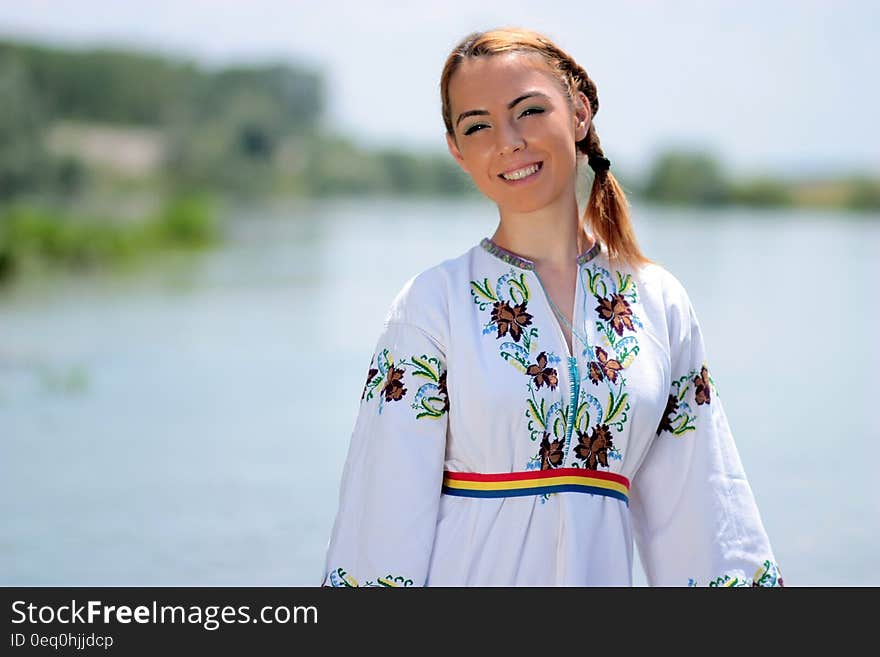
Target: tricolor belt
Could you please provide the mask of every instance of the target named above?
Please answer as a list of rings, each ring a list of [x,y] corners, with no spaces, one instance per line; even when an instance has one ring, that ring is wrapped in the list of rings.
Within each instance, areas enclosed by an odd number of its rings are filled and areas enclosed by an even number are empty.
[[[450,495],[469,497],[509,497],[539,495],[563,492],[573,492],[607,496],[622,500],[628,505],[629,480],[624,476],[614,473],[591,470],[583,468],[559,468],[550,470],[539,470],[503,473],[444,472],[442,493]]]

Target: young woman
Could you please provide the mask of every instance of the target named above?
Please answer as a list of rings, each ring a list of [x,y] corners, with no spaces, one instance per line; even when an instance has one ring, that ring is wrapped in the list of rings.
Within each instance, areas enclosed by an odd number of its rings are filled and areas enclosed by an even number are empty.
[[[593,121],[599,107],[596,87],[583,68],[543,35],[518,28],[470,34],[450,53],[441,77],[442,110],[450,153],[481,192],[498,204],[499,224],[492,237],[410,279],[393,302],[369,366],[342,479],[338,511],[328,547],[323,583],[330,586],[495,585],[631,585],[634,538],[650,585],[782,586],[782,580],[710,373],[697,316],[682,283],[640,252],[627,213],[627,202],[605,159]],[[595,174],[583,219],[575,199],[579,166],[585,158]]]

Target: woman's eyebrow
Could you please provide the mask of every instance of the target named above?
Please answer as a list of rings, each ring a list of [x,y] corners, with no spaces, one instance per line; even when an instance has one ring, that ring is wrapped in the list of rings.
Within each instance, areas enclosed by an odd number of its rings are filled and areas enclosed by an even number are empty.
[[[523,100],[530,97],[539,96],[549,100],[549,96],[539,91],[529,91],[527,92],[508,103],[507,108],[510,109]],[[461,113],[458,117],[455,124],[458,125],[463,118],[476,115],[487,115],[490,113],[485,110],[469,110]]]

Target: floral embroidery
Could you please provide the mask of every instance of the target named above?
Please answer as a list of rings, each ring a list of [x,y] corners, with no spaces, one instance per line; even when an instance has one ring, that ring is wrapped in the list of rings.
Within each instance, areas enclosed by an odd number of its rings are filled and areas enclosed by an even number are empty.
[[[392,366],[388,369],[383,390],[385,397],[385,401],[400,401],[407,391],[403,382],[404,369],[399,369]]]
[[[493,289],[487,277],[482,282],[470,281],[470,292],[474,302],[482,312],[492,305],[490,321],[484,325],[483,335],[496,331],[497,340],[509,334],[514,342],[501,343],[500,348],[502,357],[509,361],[513,359],[524,370],[528,365],[532,339],[537,337],[537,329],[533,326],[527,329],[532,323],[533,316],[526,311],[530,296],[530,293],[524,272],[517,273],[512,267],[509,272],[500,276]]]
[[[525,466],[526,470],[555,468],[564,464],[570,448],[568,442],[577,430],[578,441],[572,450],[573,466],[591,469],[608,468],[610,460],[620,460],[623,454],[614,445],[613,432],[622,432],[630,410],[624,372],[640,351],[636,335],[624,335],[625,331],[635,333],[644,326],[633,308],[639,299],[632,274],[612,273],[597,264],[584,261],[578,270],[584,287],[598,301],[596,326],[602,345],[583,349],[587,361],[586,372],[581,373],[575,357],[569,358],[570,398],[560,399],[550,393],[558,389],[560,356],[550,351],[540,351],[533,362],[531,355],[537,350],[538,330],[527,310],[530,297],[526,274],[512,267],[492,284],[488,278],[470,281],[470,292],[474,302],[482,312],[491,309],[490,320],[483,327],[483,335],[494,334],[496,339],[509,338],[498,346],[501,357],[528,377],[526,408],[530,438],[539,444],[536,453]],[[604,384],[608,391],[607,397],[580,387],[581,377],[589,379],[595,387]],[[587,309],[585,295],[583,316],[596,315]]]
[[[574,449],[575,457],[583,462],[582,467],[596,469],[600,466],[609,468],[609,459],[619,460],[623,455],[613,443],[614,431],[623,432],[630,408],[626,386],[625,369],[630,366],[640,351],[636,335],[623,336],[624,330],[636,331],[644,326],[632,308],[638,301],[638,292],[631,274],[622,275],[618,270],[614,274],[597,264],[581,269],[582,284],[599,302],[595,309],[599,316],[594,324],[604,346],[597,345],[584,350],[583,355],[589,358],[586,376],[595,387],[603,384],[609,394],[601,399],[598,391],[594,394],[591,388],[581,388],[575,420],[578,442]],[[584,300],[584,315],[588,314]],[[582,465],[575,461],[574,466]]]
[[[523,332],[523,328],[527,327],[531,322],[533,316],[526,311],[526,302],[519,303],[512,308],[506,301],[501,301],[494,303],[491,318],[496,324],[498,332],[497,338],[501,338],[509,332],[514,341],[519,342]]]
[[[499,346],[500,356],[514,368],[530,377],[528,387],[530,398],[527,402],[527,415],[530,419],[529,427],[531,440],[536,441],[543,433],[548,424],[542,419],[537,427],[533,419],[539,415],[544,418],[547,411],[544,398],[538,399],[534,391],[546,385],[546,389],[554,390],[558,384],[557,370],[550,366],[561,361],[553,352],[541,352],[535,364],[531,363],[531,353],[536,350],[538,328],[531,325],[533,316],[527,313],[519,315],[518,321],[508,322],[507,309],[499,315],[498,308],[510,308],[510,316],[515,320],[514,307],[524,313],[530,298],[530,290],[524,273],[511,268],[508,272],[500,276],[493,287],[488,278],[470,283],[470,292],[476,306],[482,311],[493,308],[489,322],[485,324],[482,331],[484,335],[497,331],[496,340],[509,331],[513,341],[502,342]],[[505,323],[505,330],[500,329],[499,320]],[[538,467],[537,456],[532,467]],[[520,335],[521,341],[515,338]]]
[[[695,387],[695,398],[698,405],[709,404],[711,399],[710,390],[710,382],[707,368],[704,364],[699,375],[693,379]]]
[[[599,463],[607,468],[608,464],[607,458],[609,449],[613,449],[613,437],[607,424],[596,425],[592,430],[592,433],[588,436],[586,432],[577,430],[579,443],[574,449],[576,457],[585,461],[585,468],[596,470]]]
[[[446,388],[446,370],[441,371],[442,364],[438,358],[424,355],[420,357],[413,356],[410,361],[404,361],[402,364],[412,366],[412,375],[428,379],[428,383],[423,384],[416,393],[411,407],[418,412],[416,416],[417,420],[424,417],[440,418],[449,408],[448,392]]]
[[[766,559],[760,568],[754,573],[752,585],[755,587],[784,587],[783,579],[779,570],[778,565]]]
[[[381,393],[381,389],[380,385],[387,380],[388,373],[393,366],[393,362],[390,357],[389,351],[385,349],[378,354],[374,354],[371,360],[364,392],[361,398],[362,402],[369,402],[373,397],[378,387]],[[384,399],[384,395],[380,395],[380,400]],[[382,403],[380,402],[380,412],[381,414]],[[376,367],[372,367],[375,361]]]
[[[671,421],[678,408],[678,401],[674,395],[669,395],[664,413],[656,432],[657,436],[664,430],[671,432],[675,431]]]
[[[369,368],[367,377],[365,385],[362,393],[361,400],[363,400],[368,388],[370,386],[371,382],[378,372],[378,369],[372,367],[374,356],[370,363],[371,367]]]
[[[597,330],[603,335],[608,346],[614,348],[616,357],[623,367],[627,367],[638,352],[637,343],[632,335],[623,339],[623,330],[635,331],[644,327],[642,323],[632,310],[632,305],[638,302],[638,293],[631,274],[622,275],[618,270],[613,278],[608,270],[597,265],[590,269],[582,270],[586,277],[585,285],[599,302],[595,309],[600,318],[596,323]]]
[[[595,384],[599,383],[603,377],[607,377],[612,383],[616,382],[617,377],[617,373],[623,369],[621,363],[615,359],[609,359],[606,352],[602,348],[597,346],[594,351],[598,360],[589,362],[589,378]]]
[[[698,371],[696,368],[671,383],[672,392],[669,396],[663,416],[657,428],[657,436],[664,430],[678,437],[696,429],[696,414],[687,398],[692,386],[694,390],[693,398],[697,405],[710,405],[713,393],[718,394],[706,363],[703,363]]]
[[[629,304],[622,294],[612,294],[610,299],[598,296],[596,297],[600,304],[596,306],[596,310],[602,318],[610,323],[614,331],[622,337],[624,329],[635,331],[632,319],[632,311]]]
[[[546,470],[557,467],[564,461],[564,439],[560,439],[556,440],[551,443],[549,440],[550,433],[545,432],[540,445],[539,454],[541,470]]]
[[[439,358],[425,354],[395,362],[388,349],[383,349],[371,362],[361,402],[370,401],[378,389],[380,393],[378,413],[382,413],[385,404],[403,399],[408,391],[405,376],[426,378],[428,382],[419,387],[413,399],[411,408],[417,411],[416,420],[424,417],[439,418],[449,410],[448,392],[446,386],[446,373]],[[377,367],[372,367],[375,359]]]
[[[709,582],[708,587],[784,587],[784,583],[779,570],[778,565],[766,559],[761,566],[755,572],[751,580],[739,571],[730,572],[722,575]],[[699,584],[691,577],[688,581],[688,587],[695,587]]]
[[[547,357],[546,352],[541,352],[537,358],[537,363],[529,366],[526,371],[527,375],[532,376],[536,387],[540,388],[545,384],[552,390],[556,389],[558,382],[557,371],[553,368],[546,367],[547,363]]]
[[[531,354],[537,350],[538,328],[532,324],[532,315],[525,311],[530,298],[530,292],[525,273],[512,268],[500,276],[494,286],[485,277],[482,282],[471,280],[470,287],[471,295],[477,307],[483,312],[492,306],[490,321],[482,327],[484,335],[496,332],[496,339],[508,334],[513,339],[499,344],[500,356],[517,370],[529,377],[527,385],[526,415],[531,440],[541,445],[546,440],[546,446],[538,448],[538,453],[526,464],[526,469],[540,469],[561,464],[565,455],[564,435],[567,417],[562,401],[556,401],[548,405],[546,398],[538,395],[542,388],[545,393],[556,390],[558,386],[558,370],[553,366],[561,361],[559,356],[549,351],[541,351],[533,364]],[[551,459],[551,436],[560,453],[554,451]]]
[[[442,408],[441,407],[441,412],[445,412],[449,410],[449,406],[448,391],[446,385],[447,376],[447,372],[445,369],[440,376],[438,382],[438,390],[441,395],[443,395],[444,400],[444,404]]]
[[[349,574],[341,567],[329,573],[325,581],[329,580],[329,585],[325,583],[324,586],[337,587],[410,587],[414,585],[413,580],[401,576],[387,575],[383,577],[377,577],[375,582],[367,580],[364,584],[360,584],[354,577]]]

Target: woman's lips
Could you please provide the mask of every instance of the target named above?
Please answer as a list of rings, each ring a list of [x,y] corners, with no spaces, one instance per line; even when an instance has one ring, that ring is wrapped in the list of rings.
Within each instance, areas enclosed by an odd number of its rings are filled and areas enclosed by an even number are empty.
[[[501,180],[509,185],[518,185],[531,182],[538,177],[543,168],[543,161],[539,161],[523,166],[525,167],[518,167],[511,170],[514,171],[533,166],[535,164],[539,165],[537,171],[523,178],[512,180],[506,179],[503,174],[498,174],[498,176]]]

